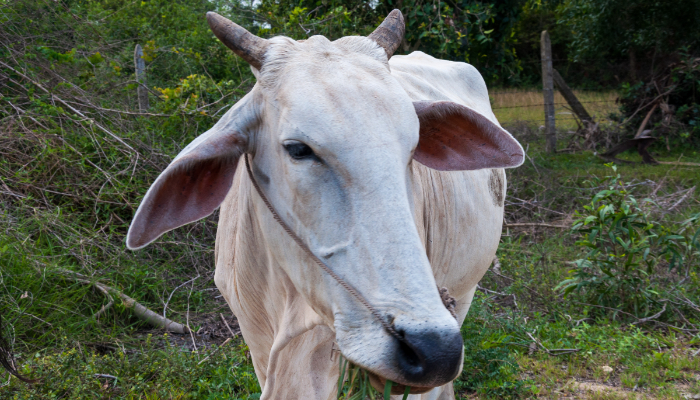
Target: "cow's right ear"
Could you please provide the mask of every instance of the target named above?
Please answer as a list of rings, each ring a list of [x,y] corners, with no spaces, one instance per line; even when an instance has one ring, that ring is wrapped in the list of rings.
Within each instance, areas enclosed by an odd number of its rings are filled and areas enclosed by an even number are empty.
[[[258,119],[248,95],[222,117],[215,126],[189,144],[160,175],[152,185],[143,199],[133,219],[126,238],[127,247],[133,250],[142,248],[168,231],[203,218],[209,215],[222,203],[231,187],[240,156],[248,150],[249,136],[248,132],[257,124]]]

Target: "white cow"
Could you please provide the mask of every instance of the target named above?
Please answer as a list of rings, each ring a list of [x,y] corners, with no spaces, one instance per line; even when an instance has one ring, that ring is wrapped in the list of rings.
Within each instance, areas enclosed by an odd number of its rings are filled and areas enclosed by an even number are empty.
[[[251,64],[258,81],[253,90],[227,112],[216,125],[185,148],[149,189],[133,220],[127,239],[128,248],[139,249],[169,230],[207,216],[221,205],[216,244],[216,284],[237,317],[250,351],[264,399],[334,399],[339,370],[336,351],[371,373],[373,384],[380,389],[387,379],[395,382],[394,395],[411,386],[411,399],[454,399],[451,381],[460,374],[464,350],[460,330],[478,283],[494,256],[501,232],[506,184],[503,168],[521,165],[524,156],[521,146],[498,123],[491,110],[486,87],[479,73],[468,64],[438,60],[420,52],[392,57],[404,34],[403,16],[395,9],[370,37],[345,37],[332,42],[319,35],[300,42],[284,37],[261,39],[213,12],[206,15],[216,37]],[[457,302],[455,319],[444,305],[437,287],[446,287]],[[266,198],[291,231],[287,233],[260,196]],[[250,158],[251,176],[246,173],[245,157]],[[255,191],[251,175],[261,190]]]

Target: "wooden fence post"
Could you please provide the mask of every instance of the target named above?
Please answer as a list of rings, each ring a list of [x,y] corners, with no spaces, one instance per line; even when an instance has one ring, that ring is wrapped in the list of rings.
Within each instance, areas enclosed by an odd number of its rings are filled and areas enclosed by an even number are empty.
[[[546,146],[546,150],[551,153],[556,152],[556,138],[555,121],[554,102],[553,71],[551,51],[551,42],[547,31],[543,31],[541,35],[541,52],[542,72],[544,100],[545,122]]]
[[[136,79],[138,83],[137,92],[137,96],[140,112],[146,112],[149,107],[149,103],[145,69],[145,62],[143,58],[143,51],[141,46],[138,43],[135,48],[134,57],[136,75]]]
[[[593,122],[592,118],[584,107],[577,98],[573,92],[568,86],[556,69],[553,69],[553,74],[554,82],[559,91],[571,107],[572,110],[576,115],[582,122]]]

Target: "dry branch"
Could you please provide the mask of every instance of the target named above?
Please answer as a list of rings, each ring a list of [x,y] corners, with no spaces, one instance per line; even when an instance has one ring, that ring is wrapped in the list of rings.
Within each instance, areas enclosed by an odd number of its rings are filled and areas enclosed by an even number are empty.
[[[634,116],[640,111],[653,104],[656,104],[657,101],[665,96],[666,96],[672,92],[676,87],[677,86],[674,85],[670,86],[669,90],[661,94],[656,97],[651,101],[645,105],[640,107],[631,115],[624,121],[619,125],[624,125],[631,121]]]
[[[515,294],[510,294],[499,292],[484,288],[477,284],[477,290],[480,290],[486,293],[497,295],[497,296],[510,297],[512,296],[514,304],[514,305],[517,309],[518,306]]]
[[[637,321],[632,324],[638,324],[648,322],[654,322],[662,326],[668,327],[668,328],[688,333],[696,333],[700,332],[700,329],[688,329],[665,323],[652,318],[658,318],[662,313],[665,309],[665,304],[663,310],[655,315],[650,317],[643,318],[639,318],[635,315],[631,313],[615,308],[598,305],[571,300],[573,301],[571,302],[581,305],[604,309],[629,316],[637,320]]]
[[[12,353],[10,344],[4,336],[3,334],[2,319],[2,315],[0,315],[0,365],[12,375],[19,379],[21,381],[27,383],[34,383],[39,381],[37,380],[30,379],[20,374],[14,362],[14,357]]]
[[[86,116],[78,110],[73,107],[69,104],[56,96],[37,82],[33,80],[24,74],[23,74],[4,62],[0,61],[0,64],[10,69],[27,80],[47,94],[83,118],[90,121],[98,128],[119,142],[130,150],[137,154],[139,153],[132,147],[125,142],[120,137],[113,133],[109,130],[98,123],[93,119]]]
[[[693,166],[700,167],[700,163],[684,162],[672,162],[660,161],[657,163],[666,165],[685,166]]]
[[[197,365],[200,365],[208,359],[213,355],[214,355],[230,342],[232,338],[227,338],[219,347],[203,359],[200,361],[199,361]]]
[[[580,351],[580,349],[549,349],[546,347],[530,333],[526,331],[526,333],[534,343],[543,349],[547,354],[555,356],[573,353]],[[534,349],[530,346],[530,354],[534,353]]]
[[[652,137],[636,137],[634,138],[623,142],[604,153],[599,155],[599,157],[607,161],[611,161],[623,163],[634,164],[634,162],[616,158],[617,155],[621,153],[636,147],[637,151],[643,159],[643,163],[650,164],[659,164],[650,154],[647,149],[657,139]]]
[[[637,132],[634,138],[642,138],[645,131],[644,130],[649,121],[651,116],[658,107],[659,103],[658,102],[654,104],[654,105],[649,112],[648,112],[643,121],[639,127]]]
[[[95,286],[100,291],[111,299],[111,295],[115,296],[120,298],[126,308],[130,308],[137,317],[148,324],[157,328],[165,328],[170,332],[185,334],[189,332],[189,329],[183,325],[161,316],[139,303],[134,299],[126,295],[117,289],[103,284],[102,283],[89,280],[87,276],[68,270],[62,269],[57,270],[64,276],[75,281]],[[99,316],[107,306],[104,306],[95,316]]]
[[[673,210],[677,207],[690,196],[694,193],[696,187],[694,185],[692,188],[688,189],[684,195],[676,202],[670,207],[665,210],[664,211],[664,215],[665,214]]]
[[[643,323],[656,320],[659,317],[666,311],[667,302],[666,304],[665,302],[661,311],[651,316],[639,319],[636,321],[631,323],[634,325]]]
[[[497,273],[500,273],[501,269],[501,265],[499,260],[498,257],[494,256],[493,262],[493,266],[492,270]]]
[[[237,336],[230,327],[224,316],[220,312],[220,316],[222,320],[227,328],[229,332],[232,336],[233,337],[237,337]]]

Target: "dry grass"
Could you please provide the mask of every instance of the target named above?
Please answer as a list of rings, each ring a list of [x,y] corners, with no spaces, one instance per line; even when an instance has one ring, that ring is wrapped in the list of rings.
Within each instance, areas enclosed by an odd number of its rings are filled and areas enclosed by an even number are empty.
[[[490,94],[493,111],[501,124],[507,124],[519,121],[527,121],[532,123],[543,124],[544,118],[543,96],[542,91],[534,90],[508,89],[495,89]],[[618,95],[616,91],[581,91],[575,90],[574,92],[587,110],[596,120],[601,121],[607,119],[609,114],[617,110],[615,102]],[[562,95],[555,90],[555,101],[556,125],[558,129],[575,129],[577,125],[575,119]]]

